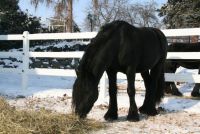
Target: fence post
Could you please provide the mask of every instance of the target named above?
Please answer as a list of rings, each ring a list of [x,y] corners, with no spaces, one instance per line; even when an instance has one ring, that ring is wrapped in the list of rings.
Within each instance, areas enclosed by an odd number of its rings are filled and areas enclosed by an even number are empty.
[[[29,41],[28,37],[29,33],[28,31],[24,31],[23,34],[23,61],[22,76],[22,88],[23,90],[27,89],[28,81],[28,76],[29,62]]]
[[[104,102],[105,101],[106,93],[107,93],[106,90],[107,89],[106,86],[106,73],[104,72],[101,78],[100,83],[100,88],[99,95],[100,101]]]

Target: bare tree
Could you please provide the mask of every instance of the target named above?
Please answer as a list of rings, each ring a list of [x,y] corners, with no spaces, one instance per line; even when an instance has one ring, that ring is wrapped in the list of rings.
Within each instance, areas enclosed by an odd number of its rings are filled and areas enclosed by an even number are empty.
[[[137,26],[153,27],[159,27],[160,25],[159,20],[156,13],[157,11],[156,6],[158,5],[153,1],[151,1],[151,2],[143,4],[139,4],[139,3],[134,4],[129,7],[128,17],[132,24],[139,25]]]
[[[153,1],[144,4],[134,3],[136,4],[130,3],[130,1],[128,0],[98,0],[98,6],[95,6],[93,2],[93,5],[87,10],[88,12],[88,14],[92,15],[93,20],[94,29],[99,30],[97,29],[106,23],[116,20],[123,20],[128,22],[134,25],[138,26],[155,27],[159,27],[159,20],[156,13],[156,8],[157,4]],[[85,27],[89,27],[91,23],[88,23],[92,21],[87,21],[87,17],[85,23],[86,21]]]
[[[87,9],[87,14],[92,17],[88,17],[88,15],[85,20],[85,29],[89,29],[87,28],[91,27],[91,22],[93,25],[93,30],[99,30],[97,29],[106,23],[110,22],[114,20],[119,19],[119,16],[124,17],[120,15],[123,10],[124,9],[121,9],[125,7],[122,7],[127,5],[125,3],[129,0],[109,0],[111,1],[105,0],[98,0],[97,2],[93,2],[96,1],[94,0],[93,1],[92,5]]]

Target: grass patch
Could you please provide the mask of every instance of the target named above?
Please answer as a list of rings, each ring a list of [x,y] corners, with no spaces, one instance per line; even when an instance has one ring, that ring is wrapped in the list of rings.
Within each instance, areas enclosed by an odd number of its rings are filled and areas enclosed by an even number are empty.
[[[81,120],[77,117],[75,115],[69,114],[61,114],[53,112],[43,109],[37,110],[39,111],[29,110],[18,110],[13,107],[12,107],[2,98],[0,98],[0,134],[83,134],[87,133],[91,131],[96,131],[105,127],[103,123],[88,119],[82,120]]]

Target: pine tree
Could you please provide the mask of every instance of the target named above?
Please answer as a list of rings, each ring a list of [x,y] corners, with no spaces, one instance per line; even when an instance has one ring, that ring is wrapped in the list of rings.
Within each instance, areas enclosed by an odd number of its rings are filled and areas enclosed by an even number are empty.
[[[160,12],[159,15],[163,17],[164,17],[163,21],[167,28],[185,28],[200,27],[200,1],[198,0],[168,0],[167,4],[163,5],[159,11]]]
[[[40,18],[35,17],[27,14],[27,13],[21,11],[18,5],[19,0],[0,0],[0,34],[19,34],[24,32],[22,31],[28,31],[31,33],[35,33],[39,32],[41,28],[40,19]]]

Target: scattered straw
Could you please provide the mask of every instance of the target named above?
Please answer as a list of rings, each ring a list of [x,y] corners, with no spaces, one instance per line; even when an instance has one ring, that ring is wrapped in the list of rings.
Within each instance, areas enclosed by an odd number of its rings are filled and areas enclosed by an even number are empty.
[[[12,107],[2,98],[0,98],[0,134],[84,134],[89,132],[90,131],[96,131],[100,129],[105,127],[106,126],[102,123],[92,120],[87,119],[85,120],[81,120],[74,115],[70,114],[64,114],[54,113],[50,111],[43,109],[37,110],[39,111],[29,110],[17,110],[13,107]]]

